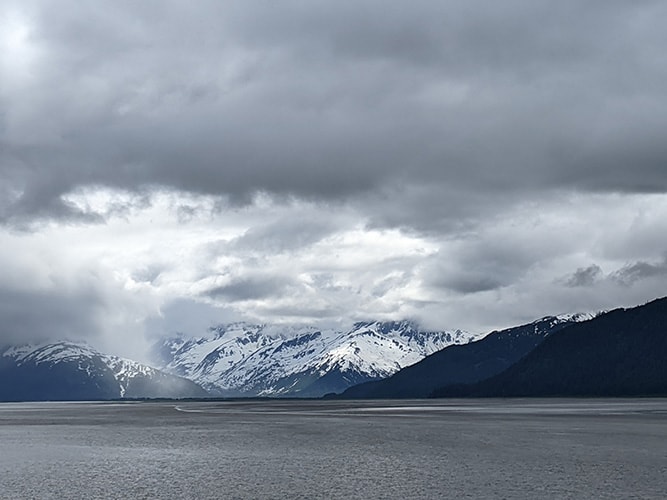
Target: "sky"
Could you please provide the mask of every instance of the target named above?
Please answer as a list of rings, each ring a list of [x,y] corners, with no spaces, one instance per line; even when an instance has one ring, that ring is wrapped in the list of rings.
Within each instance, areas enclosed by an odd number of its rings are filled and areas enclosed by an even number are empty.
[[[667,294],[667,52],[667,3],[661,1],[431,0],[279,1],[73,1],[3,0],[0,13],[0,344],[67,338],[83,339],[117,354],[138,356],[155,337],[180,332],[199,335],[212,325],[232,321],[345,326],[359,320],[413,319],[430,329],[462,329],[480,333],[554,314],[632,306]]]

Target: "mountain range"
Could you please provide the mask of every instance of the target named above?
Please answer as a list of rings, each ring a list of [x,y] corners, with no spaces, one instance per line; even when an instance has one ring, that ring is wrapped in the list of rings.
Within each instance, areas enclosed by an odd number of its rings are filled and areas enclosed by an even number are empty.
[[[195,337],[179,334],[160,340],[153,348],[157,369],[131,360],[100,353],[89,345],[65,341],[0,347],[0,401],[57,400],[97,400],[127,398],[254,397],[414,398],[427,397],[595,396],[667,395],[667,297],[636,307],[594,314],[581,314],[545,317],[534,322],[479,336],[461,331],[423,331],[411,321],[387,322],[360,322],[345,330],[238,323],[217,326]]]
[[[412,321],[395,322],[358,322],[350,330],[320,329],[312,327],[290,327],[236,323],[212,328],[206,335],[192,338],[180,334],[157,343],[154,350],[158,366],[170,373],[192,379],[215,396],[269,396],[318,397],[330,392],[341,392],[351,386],[363,382],[387,377],[435,352],[453,344],[465,344],[477,337],[461,330],[428,332],[420,330]]]
[[[192,381],[165,373],[154,368],[126,359],[101,353],[85,344],[64,341],[37,345],[25,345],[0,348],[0,401],[83,400],[100,400],[124,398],[164,398],[207,397],[207,392]]]
[[[589,314],[574,314],[572,315],[549,316],[524,325],[493,332],[478,340],[464,345],[452,345],[437,352],[387,378],[353,386],[343,392],[339,397],[346,398],[418,398],[427,397],[435,390],[446,385],[470,383],[485,379],[501,372],[515,363],[535,348],[548,336],[570,325],[591,319],[595,315]]]

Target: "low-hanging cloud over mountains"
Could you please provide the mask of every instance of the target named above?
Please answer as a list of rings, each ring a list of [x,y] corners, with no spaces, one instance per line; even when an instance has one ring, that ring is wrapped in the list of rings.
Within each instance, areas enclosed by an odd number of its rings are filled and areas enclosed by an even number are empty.
[[[117,2],[100,4],[9,0],[0,7],[0,218],[3,268],[28,270],[29,279],[0,276],[3,330],[38,336],[44,327],[22,320],[44,300],[54,332],[96,330],[111,322],[138,337],[168,311],[176,300],[208,305],[223,318],[241,315],[268,321],[348,321],[362,317],[416,317],[435,326],[475,329],[504,326],[542,314],[630,305],[664,293],[667,210],[667,151],[662,132],[667,126],[664,2],[428,1],[389,4],[373,0],[357,2]],[[104,297],[104,307],[77,307],[78,297]],[[43,278],[70,283],[66,293]]]

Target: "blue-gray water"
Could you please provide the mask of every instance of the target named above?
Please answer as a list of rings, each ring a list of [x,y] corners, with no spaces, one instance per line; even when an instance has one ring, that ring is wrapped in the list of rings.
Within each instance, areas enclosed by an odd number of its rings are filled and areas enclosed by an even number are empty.
[[[667,498],[667,400],[661,399],[631,400],[465,400],[345,402],[253,401],[202,403],[52,403],[0,404],[0,497],[10,499],[33,498],[193,498],[639,498]]]

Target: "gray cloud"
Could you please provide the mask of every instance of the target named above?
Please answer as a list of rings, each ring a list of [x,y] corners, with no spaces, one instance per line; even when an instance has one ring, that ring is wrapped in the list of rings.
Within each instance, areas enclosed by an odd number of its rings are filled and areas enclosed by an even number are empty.
[[[45,226],[32,233],[0,231],[0,261],[3,265],[3,272],[0,276],[0,345],[32,343],[57,340],[85,341],[110,352],[127,356],[141,357],[146,346],[143,336],[145,319],[158,313],[157,302],[147,284],[137,285],[123,276],[124,270],[107,265],[99,255],[91,259],[88,250],[91,243],[99,248],[111,247],[113,239],[87,240],[76,226],[59,227],[55,233]],[[88,226],[94,231],[104,230],[103,225]]]
[[[228,302],[244,301],[249,300],[256,300],[282,294],[289,286],[293,284],[291,279],[274,276],[255,276],[252,275],[239,278],[235,278],[226,284],[214,287],[206,291],[205,295],[215,299],[221,299]]]
[[[242,235],[230,242],[223,245],[224,249],[240,252],[249,253],[257,252],[264,254],[273,254],[301,250],[319,241],[323,238],[333,233],[340,226],[331,219],[327,220],[316,219],[303,215],[296,215],[284,219],[274,220],[269,223],[261,223],[252,227]]]
[[[591,288],[599,285],[608,286],[614,286],[619,285],[630,286],[640,281],[653,278],[667,277],[667,259],[663,257],[662,261],[650,262],[640,260],[623,266],[615,271],[608,274],[604,273],[600,266],[593,264],[587,267],[578,268],[574,273],[562,279],[556,281],[556,283],[561,283],[570,288],[584,287]]]
[[[595,284],[595,283],[603,274],[602,270],[597,264],[593,264],[584,268],[579,268],[570,276],[565,281],[566,286],[571,287],[589,287]]]
[[[610,278],[624,285],[632,285],[638,281],[653,278],[667,277],[667,257],[660,262],[654,263],[642,261],[638,261],[627,265],[613,273]]]
[[[55,317],[52,333],[110,331],[117,311],[126,307],[134,325],[164,307],[164,316],[153,324],[196,322],[203,306],[207,319],[233,317],[326,319],[421,316],[433,325],[480,328],[550,313],[637,303],[664,292],[664,235],[667,230],[667,151],[663,137],[667,122],[665,2],[508,0],[503,2],[417,0],[408,4],[376,0],[255,2],[202,0],[195,6],[171,0],[90,4],[72,1],[8,0],[0,8],[0,239],[16,246],[0,253],[5,269],[35,270],[35,279],[52,274],[78,277],[83,271],[71,263],[85,256],[87,268],[102,269],[106,279],[65,290],[7,281],[1,291],[6,329],[27,337],[49,326],[29,314],[31,301]]]
[[[461,236],[449,249],[431,257],[427,262],[423,271],[423,278],[426,285],[462,294],[471,294],[495,290],[518,283],[530,271],[533,266],[549,259],[561,252],[566,251],[567,243],[563,241],[555,241],[544,239],[545,229],[531,228],[514,229],[505,225],[500,221],[494,221],[498,224],[495,228],[493,222],[487,223],[476,233]]]
[[[1,286],[0,291],[0,343],[23,343],[38,342],[50,339],[93,339],[99,335],[101,330],[100,320],[107,305],[103,296],[95,288],[86,287],[79,289],[59,289],[57,294],[50,290],[23,290],[13,287]]]
[[[343,312],[341,307],[329,306],[319,306],[315,304],[300,304],[294,303],[292,304],[278,304],[256,308],[258,313],[264,315],[269,315],[281,321],[286,321],[298,323],[303,323],[312,322],[312,318],[320,317],[329,320],[340,316]]]
[[[166,267],[155,264],[146,267],[140,268],[135,271],[132,276],[132,279],[137,282],[144,283],[156,284],[165,268]]]
[[[237,2],[203,2],[194,9],[172,1],[160,4],[124,2],[84,9],[76,3],[32,2],[15,6],[32,23],[28,43],[35,45],[27,84],[11,84],[2,92],[3,116],[0,178],[18,194],[16,200],[1,207],[6,221],[18,216],[85,217],[65,204],[61,196],[82,185],[103,185],[131,190],[153,186],[224,196],[247,204],[255,192],[344,200],[399,185],[430,186],[438,207],[453,207],[448,193],[486,194],[494,205],[539,191],[566,188],[603,191],[666,192],[664,161],[667,155],[660,132],[665,126],[667,101],[660,52],[666,41],[660,21],[667,8],[660,2],[504,2],[502,6],[491,3],[418,1],[408,5],[367,2],[284,2],[278,5]]]
[[[190,299],[179,298],[168,302],[161,308],[160,313],[147,319],[146,324],[146,333],[152,342],[166,334],[182,333],[193,336],[203,335],[208,329],[221,323],[238,321],[244,319],[229,308],[215,307]]]

